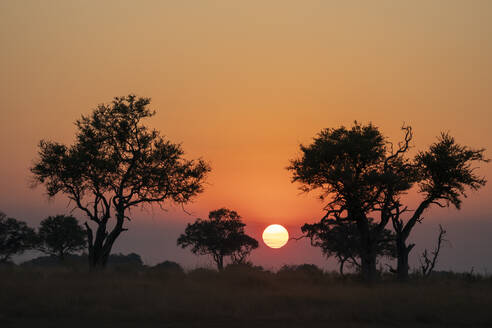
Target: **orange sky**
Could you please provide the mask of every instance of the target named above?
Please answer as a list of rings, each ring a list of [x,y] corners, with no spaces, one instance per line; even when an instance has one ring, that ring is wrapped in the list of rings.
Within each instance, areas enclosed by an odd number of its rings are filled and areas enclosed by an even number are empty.
[[[401,123],[406,122],[415,128],[415,149],[423,149],[442,131],[450,131],[460,143],[492,149],[491,115],[492,99],[492,2],[488,1],[271,1],[65,1],[0,1],[0,150],[0,210],[35,225],[47,215],[67,211],[65,201],[46,202],[41,189],[28,189],[28,168],[36,153],[36,143],[43,138],[71,143],[75,131],[73,122],[98,104],[131,92],[150,97],[158,114],[148,123],[176,142],[181,142],[189,157],[202,157],[211,163],[213,169],[206,191],[187,209],[195,215],[190,217],[179,210],[136,212],[128,234],[117,247],[125,251],[135,249],[151,262],[169,258],[179,260],[189,252],[176,250],[175,240],[187,222],[216,208],[226,206],[239,211],[258,240],[265,225],[272,223],[285,224],[292,235],[297,235],[300,224],[320,217],[322,204],[312,195],[300,195],[285,169],[289,159],[296,155],[299,143],[307,143],[322,128],[350,125],[352,121],[373,122],[392,140],[397,140]],[[430,212],[428,222],[418,228],[421,237],[434,234],[439,220],[450,226],[454,247],[443,260],[450,266],[466,270],[470,265],[492,267],[492,243],[473,245],[477,232],[485,239],[492,231],[492,189],[490,185],[466,200],[461,211],[439,210]],[[281,257],[263,247],[254,258],[263,264],[312,261],[323,263],[318,250],[289,244]],[[152,243],[142,247],[142,234],[161,231],[153,236]],[[467,218],[480,222],[471,231],[463,233]],[[471,262],[460,262],[464,249],[476,255]],[[478,171],[492,178],[492,167],[489,163]],[[485,248],[489,263],[479,262]],[[192,266],[196,258],[188,258],[187,263]]]

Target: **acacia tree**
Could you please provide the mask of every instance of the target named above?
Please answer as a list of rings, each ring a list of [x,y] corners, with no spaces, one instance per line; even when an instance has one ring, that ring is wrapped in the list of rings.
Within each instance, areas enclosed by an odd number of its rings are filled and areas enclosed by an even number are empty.
[[[41,221],[39,230],[38,231],[39,242],[38,249],[43,252],[49,255],[56,256],[63,262],[65,258],[68,255],[86,248],[86,233],[73,216],[58,215],[53,217],[51,216]]]
[[[325,207],[326,214],[321,221],[332,218],[338,222],[349,222],[355,225],[360,243],[360,270],[363,277],[366,281],[371,281],[377,278],[376,260],[378,253],[378,245],[385,237],[383,232],[390,219],[389,211],[385,206],[381,206],[381,202],[384,197],[385,186],[392,185],[396,191],[408,189],[411,182],[406,179],[397,180],[392,167],[406,168],[401,153],[405,146],[405,142],[395,150],[388,145],[377,127],[370,124],[364,126],[356,122],[350,130],[344,127],[333,129],[324,129],[315,137],[312,144],[306,146],[300,144],[301,156],[291,161],[291,165],[287,169],[293,173],[292,182],[300,182],[300,188],[304,193],[319,189],[321,201],[329,200]],[[378,210],[381,214],[379,221],[375,221],[372,228],[369,216]]]
[[[362,248],[359,234],[355,223],[350,221],[338,221],[334,219],[325,219],[312,224],[305,224],[300,228],[305,237],[309,238],[312,246],[321,248],[323,254],[327,257],[334,256],[339,263],[339,271],[342,276],[344,275],[344,265],[347,263],[353,267],[359,272],[361,268],[360,259],[360,252]],[[392,258],[396,257],[395,250],[395,237],[393,232],[385,228],[381,233],[381,237],[378,241],[376,247],[376,253],[378,257],[384,256]],[[371,231],[378,228],[371,218],[369,221]]]
[[[161,136],[157,130],[150,129],[142,124],[143,119],[154,116],[155,112],[148,109],[150,98],[138,98],[134,95],[123,97],[117,97],[109,104],[99,105],[91,114],[76,121],[77,130],[75,143],[69,146],[55,142],[42,140],[39,145],[39,155],[31,169],[34,176],[34,185],[43,184],[50,198],[60,193],[64,194],[82,211],[95,226],[95,232],[87,222],[85,224],[87,236],[90,268],[105,267],[114,242],[122,232],[127,230],[125,223],[132,208],[149,204],[157,204],[161,206],[168,202],[184,204],[203,191],[203,182],[210,169],[207,163],[201,160],[187,160],[182,157],[184,153],[180,145],[172,143]]]
[[[408,255],[415,244],[406,245],[406,242],[415,224],[422,221],[422,213],[433,204],[444,208],[452,204],[458,209],[468,187],[475,191],[485,184],[485,179],[474,174],[472,164],[485,160],[482,149],[476,150],[456,144],[453,138],[446,134],[442,134],[437,143],[433,144],[426,152],[420,152],[413,160],[407,156],[413,136],[411,127],[403,126],[404,140],[395,147],[384,140],[378,129],[371,125],[362,126],[356,122],[350,131],[343,127],[336,129],[324,129],[314,140],[313,144],[306,146],[301,145],[301,157],[292,161],[288,169],[293,171],[293,182],[297,181],[301,183],[301,190],[307,192],[317,189],[321,190],[321,199],[330,199],[325,208],[327,213],[321,221],[331,218],[339,222],[352,222],[356,225],[360,240],[361,273],[366,280],[374,280],[376,271],[377,246],[384,238],[384,228],[391,219],[396,235],[396,251],[398,263],[397,272],[398,278],[403,280],[408,277]],[[402,197],[415,185],[419,186],[419,191],[424,197],[414,212],[403,205]],[[372,229],[368,216],[379,214],[379,220]],[[412,213],[408,219],[404,219],[404,213]]]
[[[28,227],[26,223],[12,218],[8,218],[4,213],[0,212],[0,263],[5,263],[9,261],[13,255],[21,254],[27,250],[34,248],[36,246],[37,240],[34,229]]]
[[[486,185],[486,179],[474,173],[474,165],[480,162],[489,162],[484,156],[484,149],[474,149],[457,144],[454,138],[444,132],[434,144],[430,146],[428,150],[419,152],[415,158],[413,164],[418,174],[416,180],[418,184],[419,192],[423,197],[415,211],[409,211],[407,207],[403,205],[401,194],[394,194],[388,200],[393,225],[396,233],[397,257],[397,275],[400,280],[408,279],[409,266],[408,257],[415,244],[407,244],[407,240],[416,224],[422,222],[425,211],[433,205],[440,207],[448,207],[453,205],[456,209],[460,209],[463,198],[467,196],[466,189],[477,190]],[[405,220],[405,213],[411,213]]]
[[[193,223],[187,225],[184,234],[181,234],[176,243],[183,248],[191,247],[191,251],[195,254],[204,255],[211,255],[220,272],[224,267],[224,258],[229,256],[233,264],[243,263],[252,250],[256,249],[259,245],[257,240],[245,234],[244,230],[245,224],[241,221],[241,217],[235,211],[223,208],[210,212],[207,221],[199,218]]]

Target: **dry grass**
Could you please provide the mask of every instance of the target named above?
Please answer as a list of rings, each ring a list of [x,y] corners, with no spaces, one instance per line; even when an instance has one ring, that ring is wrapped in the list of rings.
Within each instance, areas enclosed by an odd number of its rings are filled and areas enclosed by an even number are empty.
[[[46,270],[24,269],[16,267],[0,271],[0,327],[148,327],[305,327],[309,326],[346,327],[482,327],[492,327],[492,279],[481,279],[476,281],[454,278],[426,281],[413,281],[407,284],[401,284],[389,281],[367,286],[356,281],[342,280],[333,274],[306,274],[297,272],[277,274],[246,269],[229,270],[219,273],[208,270],[196,270],[185,275],[161,271],[143,270],[131,272],[107,272],[96,274],[56,269]]]

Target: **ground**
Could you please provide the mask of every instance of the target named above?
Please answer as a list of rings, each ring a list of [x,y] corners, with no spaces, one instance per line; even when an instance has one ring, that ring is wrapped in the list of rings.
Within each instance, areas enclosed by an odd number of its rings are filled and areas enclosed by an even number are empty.
[[[195,270],[186,274],[162,270],[140,269],[93,273],[70,269],[40,269],[12,267],[0,271],[0,327],[7,327],[182,327],[355,327],[492,327],[492,279],[461,275],[440,275],[427,280],[415,279],[408,283],[399,283],[386,278],[372,285],[366,285],[354,278],[342,279],[339,275],[314,272],[287,272],[275,274],[248,268],[232,269],[219,273],[209,270]]]

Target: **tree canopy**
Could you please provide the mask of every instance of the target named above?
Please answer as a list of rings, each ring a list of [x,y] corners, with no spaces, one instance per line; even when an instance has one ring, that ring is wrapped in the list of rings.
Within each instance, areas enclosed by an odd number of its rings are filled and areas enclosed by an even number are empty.
[[[477,150],[457,144],[449,134],[444,133],[428,150],[420,152],[412,159],[408,154],[413,136],[411,127],[403,126],[404,139],[395,146],[384,138],[377,127],[371,124],[363,125],[356,122],[350,129],[344,127],[322,130],[308,146],[300,145],[301,155],[293,160],[288,168],[292,173],[292,182],[300,182],[300,189],[306,193],[317,189],[321,199],[327,202],[324,207],[326,214],[319,223],[305,226],[304,232],[314,240],[315,245],[330,249],[337,245],[323,244],[324,234],[345,233],[349,239],[339,241],[347,243],[355,230],[358,236],[351,245],[357,248],[361,263],[361,272],[366,280],[374,280],[376,273],[376,258],[378,254],[378,245],[388,237],[385,227],[391,221],[394,227],[398,264],[397,273],[403,280],[408,274],[408,255],[414,244],[406,245],[406,241],[416,223],[421,221],[423,212],[433,203],[441,207],[452,205],[459,208],[467,189],[477,190],[487,182],[475,173],[472,165],[485,160],[483,148]],[[419,206],[413,212],[404,205],[403,195],[416,185],[423,198]],[[408,219],[403,219],[407,213],[411,213]],[[336,229],[330,228],[333,223],[337,224]],[[372,222],[371,217],[378,218]]]
[[[84,230],[73,216],[58,215],[56,216],[51,216],[41,221],[39,230],[38,231],[39,242],[38,249],[46,254],[56,256],[62,261],[63,261],[66,256],[82,250],[86,247],[86,234]]]
[[[361,267],[360,255],[362,246],[361,240],[355,223],[351,221],[338,221],[334,219],[327,219],[311,224],[305,224],[300,228],[305,237],[309,238],[312,246],[320,247],[323,253],[327,257],[334,256],[338,261],[340,265],[339,269],[340,275],[344,274],[344,266],[347,262],[359,272]],[[378,241],[376,248],[376,253],[378,257],[387,257],[392,258],[396,256],[395,251],[395,237],[393,232],[388,229],[384,229],[381,233],[382,237]],[[369,218],[371,231],[378,226]]]
[[[244,233],[245,224],[241,221],[241,217],[235,211],[223,208],[209,212],[208,219],[204,220],[199,218],[193,223],[187,225],[184,234],[181,234],[176,243],[183,248],[191,247],[191,251],[195,254],[204,255],[211,255],[219,270],[224,269],[224,257],[230,257],[231,263],[243,263],[251,252],[259,246],[258,241]]]
[[[21,254],[27,250],[32,249],[38,243],[34,229],[28,227],[26,223],[9,217],[0,211],[0,263],[5,263],[9,261],[13,255],[17,255]]]
[[[324,209],[328,212],[323,219],[331,218],[337,221],[349,221],[355,224],[359,235],[360,245],[361,272],[366,280],[374,280],[377,273],[376,268],[377,246],[382,238],[384,229],[390,217],[382,217],[375,227],[371,228],[368,216],[377,209],[383,196],[383,185],[387,178],[386,173],[386,163],[392,159],[385,140],[377,127],[371,124],[363,125],[356,122],[350,130],[344,127],[333,129],[324,129],[315,137],[310,145],[300,145],[301,156],[292,160],[290,165],[287,169],[292,172],[292,182],[299,182],[301,191],[308,192],[318,189],[321,201],[329,199]]]
[[[69,146],[55,142],[42,140],[39,145],[39,155],[31,169],[34,177],[34,185],[43,184],[51,198],[60,193],[67,196],[96,226],[96,232],[86,223],[90,263],[92,267],[104,267],[114,242],[122,232],[127,230],[124,224],[126,220],[130,220],[129,211],[132,207],[156,204],[162,206],[169,202],[185,205],[203,190],[203,183],[211,167],[202,160],[186,160],[181,145],[173,143],[161,136],[158,131],[144,126],[142,121],[153,116],[155,112],[149,109],[150,99],[129,95],[125,97],[117,97],[109,104],[100,104],[90,115],[84,116],[76,122],[77,130],[75,143]],[[113,227],[109,232],[107,229],[111,218],[115,220]]]

